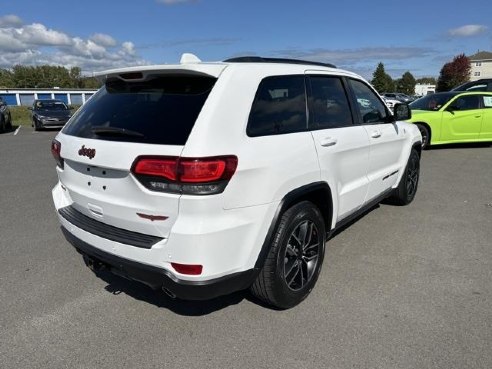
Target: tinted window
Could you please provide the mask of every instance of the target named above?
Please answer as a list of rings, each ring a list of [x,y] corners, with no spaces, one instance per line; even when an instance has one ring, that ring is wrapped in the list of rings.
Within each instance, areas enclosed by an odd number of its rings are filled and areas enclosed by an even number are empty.
[[[248,122],[247,130],[247,134],[252,137],[257,136],[280,134],[307,130],[306,108],[304,76],[282,76],[280,77],[268,77],[263,80],[258,88],[252,107]]]
[[[34,104],[33,103],[33,108],[36,110],[51,111],[59,111],[68,110],[68,107],[62,101],[50,100],[36,100]]]
[[[480,100],[478,95],[471,95],[467,96],[463,96],[459,97],[454,101],[451,104],[451,108],[455,110],[468,110],[479,109],[480,105]]]
[[[439,93],[427,95],[409,104],[410,108],[413,110],[419,110],[436,111],[440,109],[444,105],[452,98],[457,94],[449,91],[448,93]]]
[[[354,92],[357,102],[357,106],[359,110],[362,119],[362,123],[368,123],[385,122],[387,119],[387,113],[385,105],[383,103],[373,91],[373,90],[363,83],[357,80],[348,80]]]
[[[187,139],[216,79],[207,77],[173,76],[163,76],[140,82],[126,82],[118,79],[109,81],[76,113],[69,125],[64,128],[63,133],[80,137],[123,141],[173,145],[184,145]]]
[[[352,116],[345,90],[340,79],[335,77],[310,77],[311,91],[309,102],[310,112],[310,118],[313,124],[314,128],[330,128],[348,126],[352,124]]]

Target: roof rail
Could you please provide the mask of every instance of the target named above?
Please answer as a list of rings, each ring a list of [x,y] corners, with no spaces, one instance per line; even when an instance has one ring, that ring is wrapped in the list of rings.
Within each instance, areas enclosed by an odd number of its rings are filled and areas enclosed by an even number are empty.
[[[321,66],[325,67],[336,68],[334,64],[311,61],[301,60],[297,59],[279,58],[267,58],[255,56],[244,56],[242,57],[237,57],[224,60],[224,62],[235,63],[278,63],[297,64],[301,64]]]

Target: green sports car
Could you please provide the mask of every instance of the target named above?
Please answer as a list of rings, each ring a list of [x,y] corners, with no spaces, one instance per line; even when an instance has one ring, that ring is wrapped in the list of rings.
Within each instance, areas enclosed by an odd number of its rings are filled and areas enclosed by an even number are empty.
[[[492,141],[492,92],[473,92],[452,91],[437,93],[425,96],[409,104],[412,112],[412,117],[409,121],[418,126],[422,136],[422,147],[426,148],[431,145],[455,143],[478,142],[483,142]]]

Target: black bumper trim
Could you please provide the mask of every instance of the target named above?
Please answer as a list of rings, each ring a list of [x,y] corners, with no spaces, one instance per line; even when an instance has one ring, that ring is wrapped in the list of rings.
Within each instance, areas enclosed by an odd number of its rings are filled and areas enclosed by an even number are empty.
[[[186,300],[205,300],[225,295],[248,288],[254,281],[258,273],[257,269],[252,269],[205,281],[191,281],[179,279],[167,270],[129,260],[103,251],[77,238],[62,226],[62,231],[67,240],[73,245],[78,252],[96,262],[100,263],[114,274],[143,283],[154,289],[165,288],[177,297]]]
[[[81,213],[71,206],[58,209],[58,213],[70,223],[88,232],[109,240],[137,247],[149,249],[158,242],[164,240],[162,238],[130,231],[105,224],[89,217]]]

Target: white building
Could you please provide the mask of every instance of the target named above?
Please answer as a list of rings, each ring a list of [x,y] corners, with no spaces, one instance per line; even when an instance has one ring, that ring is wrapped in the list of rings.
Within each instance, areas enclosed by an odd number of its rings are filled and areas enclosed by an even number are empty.
[[[468,57],[470,60],[471,68],[470,81],[475,81],[481,79],[488,78],[492,78],[492,52],[478,51],[477,53]]]
[[[436,85],[432,84],[421,84],[419,83],[415,85],[415,95],[422,96],[424,96],[430,94],[435,93]]]
[[[55,88],[53,89],[0,89],[0,96],[7,105],[16,106],[31,106],[35,99],[57,99],[62,101],[69,105],[82,105],[98,90],[88,89],[62,89]]]

